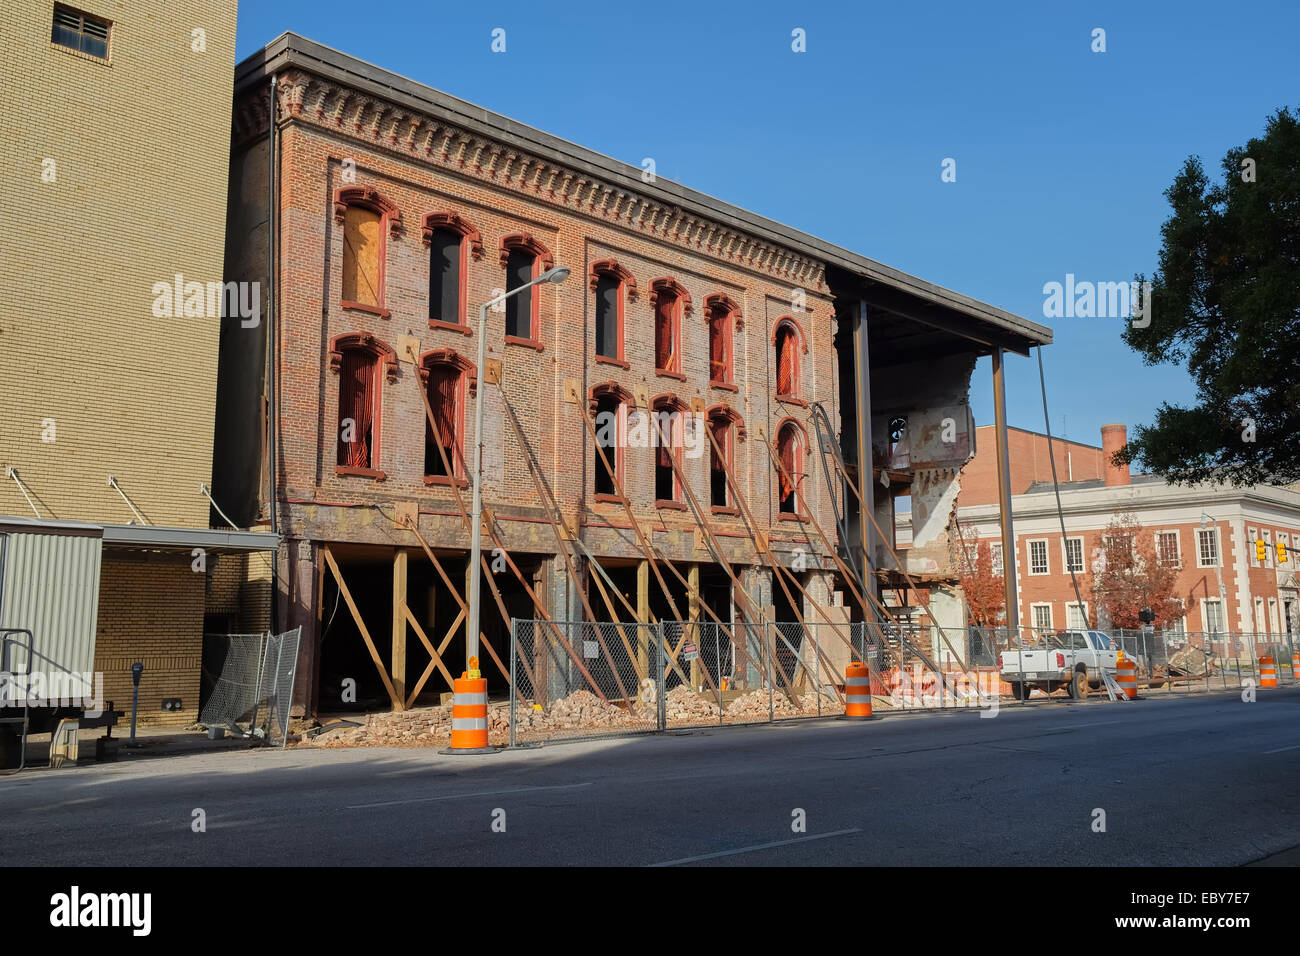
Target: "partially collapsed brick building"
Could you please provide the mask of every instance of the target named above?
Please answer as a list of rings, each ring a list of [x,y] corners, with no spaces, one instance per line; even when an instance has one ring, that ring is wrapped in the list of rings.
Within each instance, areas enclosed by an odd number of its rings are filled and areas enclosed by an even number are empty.
[[[895,606],[927,605],[959,630],[965,619],[948,540],[961,468],[975,450],[967,394],[976,357],[1051,341],[1048,330],[694,191],[548,135],[289,33],[236,68],[226,277],[272,288],[272,319],[253,329],[231,320],[223,327],[214,494],[239,525],[272,524],[283,537],[277,568],[280,627],[304,627],[297,699],[307,711],[336,709],[345,679],[358,681],[360,700],[407,707],[416,693],[447,691],[446,675],[415,642],[427,635],[458,674],[464,643],[461,608],[470,536],[463,510],[472,476],[475,401],[483,401],[484,552],[495,558],[484,600],[483,635],[498,654],[508,642],[507,617],[618,617],[712,616],[729,621],[759,612],[777,620],[870,614],[835,596],[845,588],[837,557],[867,570],[871,588]],[[556,266],[573,270],[567,282],[535,286],[487,315],[483,394],[477,392],[477,305]],[[858,484],[883,533],[860,521],[857,495],[826,475],[828,438],[841,446],[849,474],[859,476],[859,447],[871,447],[871,468]],[[899,495],[910,495],[914,537],[902,556],[909,583],[892,557],[893,509]],[[797,591],[774,582],[773,561],[792,571]],[[665,421],[672,447],[656,447],[657,421]],[[485,661],[484,674],[499,688],[504,678]]]

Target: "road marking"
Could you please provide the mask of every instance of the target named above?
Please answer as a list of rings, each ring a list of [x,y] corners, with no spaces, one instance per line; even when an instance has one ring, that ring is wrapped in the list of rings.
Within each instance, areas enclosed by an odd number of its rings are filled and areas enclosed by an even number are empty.
[[[1266,755],[1274,754],[1292,750],[1300,749],[1300,744],[1294,745],[1263,752]]]
[[[861,832],[861,828],[852,828],[823,834],[819,834],[722,851],[652,864],[649,867],[667,867],[705,860],[746,853],[771,848],[795,844]]]
[[[576,784],[545,786],[537,786],[498,790],[480,791],[468,793],[447,795],[346,806],[345,809],[360,809],[384,807],[399,805],[498,795],[543,791],[572,789],[591,786],[593,782],[585,782]]]

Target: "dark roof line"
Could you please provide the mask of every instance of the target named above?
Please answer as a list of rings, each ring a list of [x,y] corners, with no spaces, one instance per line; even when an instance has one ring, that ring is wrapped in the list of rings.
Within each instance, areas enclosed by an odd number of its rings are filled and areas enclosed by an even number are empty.
[[[641,180],[642,170],[513,120],[291,32],[286,32],[238,64],[235,73],[236,93],[283,69],[296,68],[353,86],[397,104],[442,114],[472,131],[524,150],[556,157],[562,163],[605,178],[622,189],[644,195],[717,220],[822,261],[862,279],[885,284],[931,304],[998,329],[1009,340],[1007,346],[1026,353],[1029,346],[1052,343],[1052,330],[1022,317],[926,281],[765,217],[663,178],[650,185]]]

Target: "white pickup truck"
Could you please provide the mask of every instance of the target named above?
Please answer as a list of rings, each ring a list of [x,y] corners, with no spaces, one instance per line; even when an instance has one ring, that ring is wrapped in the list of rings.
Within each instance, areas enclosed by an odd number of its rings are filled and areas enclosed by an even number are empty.
[[[1002,680],[1011,684],[1014,697],[1026,700],[1035,687],[1049,693],[1065,686],[1070,697],[1077,699],[1086,698],[1090,689],[1100,688],[1102,681],[1101,667],[1114,670],[1117,663],[1117,649],[1106,633],[1095,630],[1071,630],[1044,633],[1040,647],[1005,651],[998,656]]]

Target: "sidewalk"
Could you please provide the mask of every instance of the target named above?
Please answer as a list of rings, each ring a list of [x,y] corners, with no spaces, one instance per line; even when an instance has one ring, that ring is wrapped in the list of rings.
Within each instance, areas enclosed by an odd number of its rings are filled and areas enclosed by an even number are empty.
[[[248,749],[264,746],[259,739],[227,735],[221,739],[211,740],[205,731],[160,727],[137,728],[135,745],[128,744],[129,726],[119,725],[114,729],[113,738],[116,743],[116,762],[165,757],[196,753]],[[31,734],[27,741],[25,773],[49,770],[50,733]],[[105,736],[105,728],[80,729],[78,736],[78,766],[92,765],[96,763],[96,740]]]

